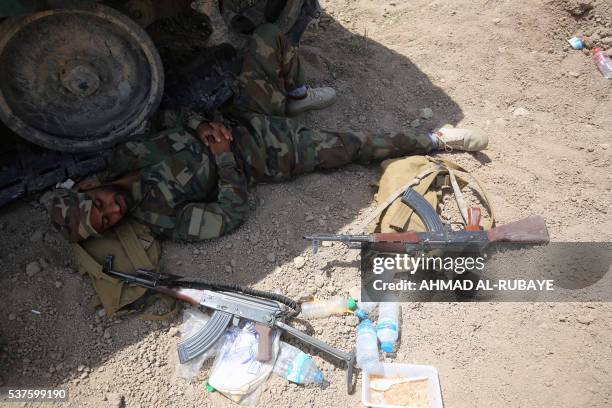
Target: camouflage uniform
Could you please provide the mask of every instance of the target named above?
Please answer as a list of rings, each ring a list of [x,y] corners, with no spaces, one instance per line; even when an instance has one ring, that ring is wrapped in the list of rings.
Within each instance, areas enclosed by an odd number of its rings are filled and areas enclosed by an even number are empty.
[[[225,116],[232,124],[236,150],[250,184],[258,182],[271,182],[287,180],[296,175],[320,169],[334,169],[355,161],[364,164],[406,154],[426,154],[435,147],[427,134],[416,135],[410,128],[407,133],[374,134],[367,132],[340,132],[309,129],[298,121],[285,116],[287,92],[304,84],[304,72],[297,51],[278,30],[274,25],[268,24],[260,27],[254,32],[249,51],[244,59],[243,71],[239,79],[239,90],[232,106],[225,112]]]
[[[303,72],[297,52],[275,26],[267,24],[260,27],[255,31],[238,80],[238,92],[231,107],[223,111],[223,116],[234,137],[233,152],[213,156],[188,127],[174,128],[139,142],[128,142],[117,148],[107,177],[112,178],[136,169],[142,174],[132,191],[135,205],[130,214],[138,220],[148,225],[157,233],[172,239],[194,241],[218,237],[237,227],[246,218],[248,209],[247,186],[260,182],[273,182],[287,180],[296,175],[319,169],[332,169],[354,162],[365,163],[408,154],[423,154],[432,150],[433,145],[428,135],[402,134],[382,134],[320,131],[309,129],[293,119],[285,117],[286,91],[303,84]]]
[[[92,227],[90,220],[90,213],[93,203],[87,194],[71,190],[59,189],[54,192],[49,208],[49,213],[52,225],[69,241],[74,242],[81,241],[90,237],[98,237],[102,236]]]

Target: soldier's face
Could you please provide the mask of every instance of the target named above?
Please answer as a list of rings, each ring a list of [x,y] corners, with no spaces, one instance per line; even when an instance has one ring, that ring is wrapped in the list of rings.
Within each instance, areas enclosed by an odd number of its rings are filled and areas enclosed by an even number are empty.
[[[127,213],[131,198],[129,192],[117,186],[105,186],[86,191],[93,202],[92,208],[90,214],[90,221],[91,225],[96,231],[100,233],[117,224]]]

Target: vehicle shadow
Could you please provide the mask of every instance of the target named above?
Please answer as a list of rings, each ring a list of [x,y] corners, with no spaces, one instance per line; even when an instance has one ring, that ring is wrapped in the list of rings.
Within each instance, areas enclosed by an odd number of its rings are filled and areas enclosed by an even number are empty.
[[[0,273],[0,294],[7,319],[1,319],[0,385],[50,387],[81,382],[110,360],[129,357],[126,351],[145,341],[176,341],[168,331],[180,323],[180,317],[167,322],[147,322],[135,315],[114,319],[97,315],[87,306],[94,294],[88,278],[82,278],[65,266],[69,247],[47,228],[43,209],[23,204],[0,209],[0,223],[7,223],[0,233],[2,242],[11,242],[12,257],[2,253]],[[313,255],[302,235],[318,232],[333,233],[347,228],[372,204],[373,192],[369,182],[377,179],[377,166],[367,167],[352,165],[338,172],[318,173],[298,178],[290,183],[260,186],[252,194],[252,214],[247,222],[236,231],[220,239],[197,244],[163,242],[162,271],[196,278],[281,291],[294,299],[303,295],[332,296],[360,283],[355,257],[336,247],[322,248],[320,257]],[[400,54],[365,36],[351,32],[329,16],[324,14],[319,31],[307,33],[301,46],[308,82],[313,85],[331,85],[338,91],[339,101],[327,110],[308,114],[302,118],[309,126],[336,129],[368,129],[378,131],[402,130],[412,126],[416,131],[427,132],[445,123],[456,124],[464,117],[461,108],[405,55]],[[25,263],[45,257],[50,266],[37,275],[25,276]],[[165,363],[153,369],[172,377],[174,366],[165,354],[155,357]],[[43,230],[43,241],[33,243],[30,234],[18,234],[24,223],[28,231]],[[306,257],[306,268],[300,269],[294,266],[294,257]],[[418,111],[423,108],[432,108],[433,117],[424,119]],[[317,272],[325,276],[323,283],[315,282]],[[40,316],[31,310],[43,311]]]

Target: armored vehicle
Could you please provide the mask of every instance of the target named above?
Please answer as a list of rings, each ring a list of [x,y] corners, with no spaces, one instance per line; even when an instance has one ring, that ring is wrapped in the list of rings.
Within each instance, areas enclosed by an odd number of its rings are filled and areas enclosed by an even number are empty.
[[[2,0],[0,4],[0,119],[7,128],[0,127],[0,205],[33,191],[39,190],[68,177],[74,177],[103,168],[106,163],[106,149],[140,132],[148,119],[158,108],[164,92],[164,69],[158,48],[146,30],[169,19],[188,14],[200,16],[193,36],[203,37],[233,29],[246,31],[265,21],[276,20],[295,36],[301,36],[314,11],[320,12],[317,0]],[[31,143],[14,143],[15,134]],[[180,22],[175,25],[184,28]]]

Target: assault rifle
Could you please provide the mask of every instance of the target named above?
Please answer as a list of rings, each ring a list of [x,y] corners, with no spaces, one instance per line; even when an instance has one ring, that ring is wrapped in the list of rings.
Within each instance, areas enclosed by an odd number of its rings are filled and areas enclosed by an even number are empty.
[[[382,252],[411,253],[418,251],[427,251],[439,249],[446,252],[481,251],[488,245],[495,242],[507,242],[523,244],[542,244],[550,242],[545,220],[540,216],[533,216],[484,231],[479,228],[480,216],[480,208],[468,208],[468,221],[465,230],[453,231],[448,224],[443,224],[434,208],[419,194],[410,187],[405,192],[401,201],[411,207],[424,223],[427,231],[423,232],[412,231],[393,233],[378,233],[362,235],[346,235],[320,234],[304,236],[304,239],[312,241],[313,245],[313,252],[317,252],[320,243],[326,241],[335,241],[342,242],[351,247],[360,247],[365,243],[373,250]]]
[[[151,271],[137,270],[133,275],[112,270],[113,256],[107,255],[103,268],[103,272],[126,283],[141,286],[186,302],[197,307],[201,306],[215,310],[203,329],[176,345],[180,363],[184,363],[200,355],[214,345],[235,317],[254,321],[259,337],[257,360],[266,362],[271,358],[272,346],[272,329],[279,329],[316,348],[346,363],[347,393],[352,394],[354,390],[353,371],[355,364],[355,352],[345,353],[287,324],[286,321],[296,317],[301,311],[300,304],[285,296],[279,294],[233,285],[196,281],[174,275],[165,275]]]

